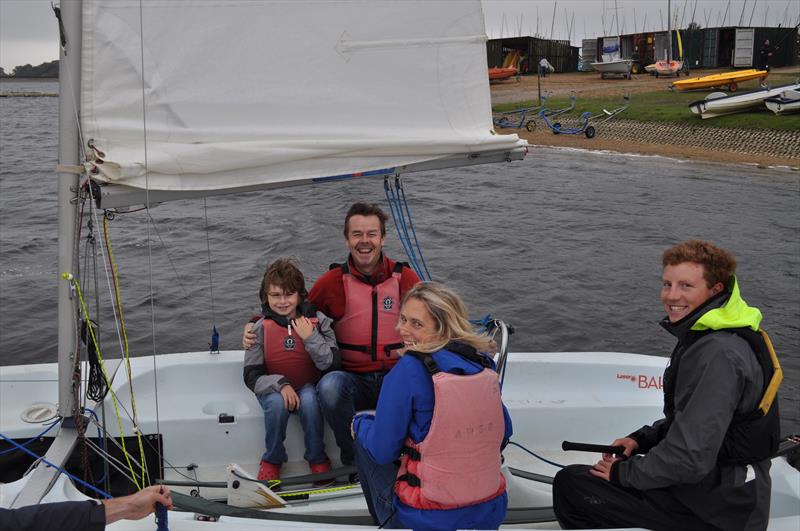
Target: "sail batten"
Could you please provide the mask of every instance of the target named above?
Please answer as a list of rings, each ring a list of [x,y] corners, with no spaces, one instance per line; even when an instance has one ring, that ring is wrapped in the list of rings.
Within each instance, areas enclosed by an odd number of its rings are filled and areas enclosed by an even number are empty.
[[[135,188],[189,192],[263,186],[366,172],[452,158],[456,155],[519,149],[526,144],[515,135],[495,135],[492,129],[482,8],[478,0],[386,2],[334,1],[306,2],[262,1],[148,1],[137,2],[85,0],[81,112],[82,133],[104,154],[94,179]]]

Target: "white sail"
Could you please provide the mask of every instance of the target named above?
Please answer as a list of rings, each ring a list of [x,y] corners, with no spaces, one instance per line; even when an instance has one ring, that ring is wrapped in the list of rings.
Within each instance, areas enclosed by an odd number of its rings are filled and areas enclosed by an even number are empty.
[[[219,0],[109,1],[84,0],[81,105],[81,123],[84,142],[91,140],[104,155],[97,180],[140,188],[175,191],[215,190],[362,173],[463,154],[515,149],[526,144],[515,135],[494,135],[492,127],[483,17],[480,1],[402,2]]]

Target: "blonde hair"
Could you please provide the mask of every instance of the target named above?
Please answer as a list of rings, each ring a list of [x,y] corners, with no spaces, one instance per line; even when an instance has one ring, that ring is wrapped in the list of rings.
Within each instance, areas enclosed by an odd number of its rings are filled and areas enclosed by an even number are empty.
[[[413,351],[425,353],[433,353],[442,348],[451,341],[458,341],[468,344],[480,352],[485,352],[489,351],[490,339],[487,334],[477,334],[469,321],[466,306],[458,294],[438,282],[419,282],[405,294],[402,303],[404,304],[410,299],[415,299],[423,303],[435,322],[435,333],[443,338],[439,341],[414,346]]]

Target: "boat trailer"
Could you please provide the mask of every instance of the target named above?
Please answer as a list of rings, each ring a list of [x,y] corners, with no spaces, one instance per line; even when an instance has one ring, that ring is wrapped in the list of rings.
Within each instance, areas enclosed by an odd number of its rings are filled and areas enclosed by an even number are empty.
[[[603,108],[603,115],[594,115],[588,111],[583,112],[579,118],[579,123],[577,127],[563,127],[561,123],[550,119],[554,116],[548,115],[547,110],[543,109],[539,112],[539,116],[552,131],[556,135],[561,134],[572,135],[583,134],[588,138],[593,138],[596,133],[596,126],[606,122],[623,112],[630,106],[630,96],[627,92],[624,97],[624,101],[623,105],[610,111]]]

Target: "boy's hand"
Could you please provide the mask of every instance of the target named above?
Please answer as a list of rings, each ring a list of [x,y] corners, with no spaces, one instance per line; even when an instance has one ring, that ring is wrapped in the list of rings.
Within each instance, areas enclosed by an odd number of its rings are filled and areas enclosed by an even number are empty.
[[[253,326],[254,328],[254,323],[247,322],[244,327],[242,344],[244,349],[246,350],[252,347],[255,342],[255,335],[252,331]]]
[[[314,329],[314,325],[311,320],[304,316],[300,316],[292,321],[292,325],[300,338],[303,340],[305,340],[312,334]]]
[[[279,390],[284,400],[285,407],[289,411],[295,411],[299,407],[300,401],[299,397],[291,385],[285,385]]]

